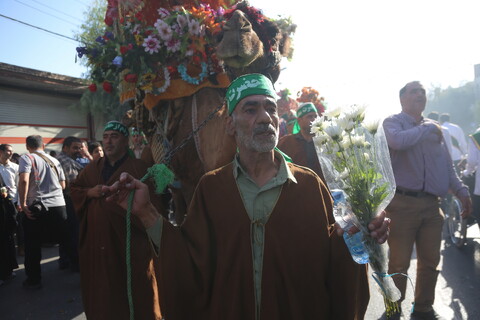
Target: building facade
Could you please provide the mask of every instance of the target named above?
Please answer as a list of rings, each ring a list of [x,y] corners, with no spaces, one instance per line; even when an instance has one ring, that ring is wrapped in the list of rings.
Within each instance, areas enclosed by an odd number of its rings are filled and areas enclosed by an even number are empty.
[[[0,143],[12,144],[14,152],[21,154],[26,153],[25,138],[30,135],[38,134],[43,137],[46,151],[55,150],[60,151],[64,138],[68,136],[75,136],[85,140],[96,140],[101,138],[96,133],[102,133],[100,128],[103,124],[103,120],[98,116],[94,117],[90,114],[85,114],[72,107],[80,98],[82,94],[87,88],[82,79],[25,68],[3,63],[0,63]]]

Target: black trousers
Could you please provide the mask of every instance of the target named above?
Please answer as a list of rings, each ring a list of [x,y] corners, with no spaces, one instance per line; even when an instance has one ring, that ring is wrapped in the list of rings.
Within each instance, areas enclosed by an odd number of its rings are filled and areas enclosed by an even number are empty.
[[[66,245],[60,244],[59,249],[59,263],[62,267],[62,265],[70,266],[73,270],[78,269],[78,249],[79,229],[79,225],[78,220],[75,213],[73,202],[70,196],[66,194],[64,194],[66,204],[67,220],[68,232],[72,246],[71,248],[67,247]]]
[[[48,208],[48,212],[34,220],[24,216],[23,220],[25,244],[25,269],[27,277],[30,282],[39,282],[41,279],[41,268],[40,264],[41,260],[41,246],[44,241],[55,242],[62,244],[68,248],[72,248],[72,244],[68,232],[66,206],[60,206],[58,207],[52,207]]]

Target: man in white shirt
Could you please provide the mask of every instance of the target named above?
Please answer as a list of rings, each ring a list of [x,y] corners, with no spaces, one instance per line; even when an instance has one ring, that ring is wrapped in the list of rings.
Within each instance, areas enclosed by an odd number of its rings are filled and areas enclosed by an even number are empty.
[[[7,144],[0,144],[0,174],[3,181],[6,186],[7,186],[9,195],[14,201],[16,204],[18,201],[17,189],[18,177],[18,170],[19,166],[14,162],[10,161],[13,153],[13,149],[11,145]]]
[[[21,207],[18,203],[18,195],[17,191],[18,179],[18,175],[19,165],[11,161],[13,153],[13,149],[11,145],[7,144],[0,144],[0,176],[8,190],[8,194],[12,199],[15,205],[18,212],[17,219],[18,224],[16,232],[17,245],[18,255],[23,256],[24,254],[24,241],[22,219]]]
[[[467,144],[464,132],[462,128],[457,125],[450,122],[450,116],[447,112],[440,115],[440,122],[442,126],[448,128],[452,141],[452,152],[451,157],[455,164],[464,158],[467,153]]]

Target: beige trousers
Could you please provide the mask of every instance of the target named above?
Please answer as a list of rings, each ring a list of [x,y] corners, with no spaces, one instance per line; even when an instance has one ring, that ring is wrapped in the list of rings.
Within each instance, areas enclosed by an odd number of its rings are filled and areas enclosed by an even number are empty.
[[[439,207],[438,197],[414,197],[396,194],[387,209],[387,215],[391,220],[391,228],[388,243],[390,248],[389,265],[389,273],[408,273],[414,243],[416,245],[417,263],[417,274],[415,288],[415,310],[422,311],[430,311],[434,302],[436,281],[439,273],[438,267],[440,262],[440,249],[444,216]],[[408,278],[398,275],[393,277],[395,283],[401,292],[403,302]]]

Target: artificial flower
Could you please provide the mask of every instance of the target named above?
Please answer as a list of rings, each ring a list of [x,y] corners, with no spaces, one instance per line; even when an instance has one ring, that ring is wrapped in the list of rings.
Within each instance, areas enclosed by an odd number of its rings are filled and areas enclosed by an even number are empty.
[[[177,39],[170,39],[167,43],[167,50],[171,52],[175,52],[179,51],[181,46],[181,42]]]
[[[138,79],[138,76],[135,74],[128,74],[124,76],[124,80],[127,82],[132,83],[136,83]]]
[[[159,35],[161,39],[165,41],[169,41],[172,37],[172,30],[168,24],[163,21],[159,19],[158,19],[154,25],[157,30]]]
[[[199,36],[200,34],[200,25],[198,21],[194,19],[190,19],[188,22],[188,29],[190,34],[195,36]]]
[[[121,67],[123,62],[123,58],[121,56],[117,56],[113,59],[112,64],[118,67]]]
[[[157,53],[160,48],[160,43],[158,39],[153,36],[150,35],[144,40],[143,45],[145,48],[145,52],[147,52],[151,54],[156,53]]]
[[[139,46],[143,45],[144,39],[144,37],[138,34],[135,34],[134,36],[136,44]]]
[[[113,88],[112,84],[110,82],[106,81],[104,81],[103,84],[103,88],[105,92],[110,93],[112,92]]]
[[[164,19],[170,16],[170,11],[164,8],[159,8],[157,11],[161,19]]]
[[[181,14],[177,16],[176,20],[178,25],[182,28],[184,28],[188,26],[188,21],[186,16],[182,14]]]

